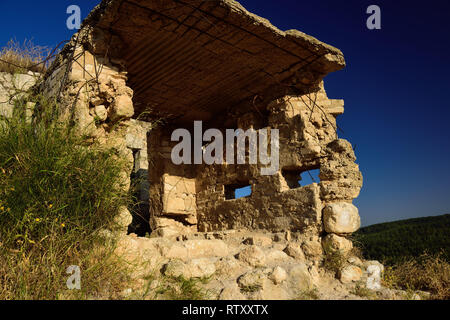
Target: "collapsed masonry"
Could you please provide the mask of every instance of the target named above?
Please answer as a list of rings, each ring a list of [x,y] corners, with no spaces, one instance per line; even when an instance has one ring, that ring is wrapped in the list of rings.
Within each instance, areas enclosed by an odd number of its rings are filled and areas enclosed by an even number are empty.
[[[185,233],[238,229],[299,232],[319,241],[328,238],[333,246],[349,245],[334,234],[345,235],[356,231],[360,225],[358,211],[351,201],[359,195],[362,179],[351,144],[337,137],[336,117],[344,112],[343,101],[329,99],[324,90],[323,79],[327,74],[344,68],[345,62],[341,51],[296,30],[281,31],[262,18],[248,12],[237,2],[229,0],[205,1],[107,0],[98,5],[84,22],[81,29],[64,48],[48,72],[42,89],[49,96],[58,97],[66,109],[61,113],[70,115],[81,130],[94,139],[115,148],[119,156],[129,162],[129,168],[122,176],[128,187],[132,176],[148,176],[148,181],[143,181],[139,196],[154,236],[168,236]],[[170,140],[173,129],[184,128],[192,131],[194,120],[202,120],[204,129],[280,129],[280,169],[275,175],[265,176],[260,174],[260,165],[174,165],[171,159],[171,150],[176,143]],[[301,187],[300,174],[313,169],[320,170],[320,182]],[[235,188],[251,185],[252,193],[248,198],[233,199]]]

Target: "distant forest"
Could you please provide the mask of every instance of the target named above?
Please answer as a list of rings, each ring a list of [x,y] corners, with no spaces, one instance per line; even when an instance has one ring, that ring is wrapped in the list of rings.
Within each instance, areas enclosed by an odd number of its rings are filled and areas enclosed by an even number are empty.
[[[355,242],[362,250],[364,257],[368,259],[378,260],[388,265],[396,264],[406,258],[417,257],[425,252],[432,254],[443,252],[443,258],[450,262],[450,214],[439,216],[418,218],[378,224],[362,228],[352,236]]]

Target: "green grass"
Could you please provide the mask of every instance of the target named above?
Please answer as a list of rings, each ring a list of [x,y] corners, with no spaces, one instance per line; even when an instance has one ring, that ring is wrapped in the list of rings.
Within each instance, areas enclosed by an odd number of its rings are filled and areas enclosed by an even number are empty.
[[[94,145],[86,147],[82,135],[74,132],[69,125],[52,118],[53,110],[59,107],[39,97],[17,102],[15,115],[10,119],[0,119],[0,299],[52,299],[109,296],[126,276],[125,271],[112,253],[114,248],[103,245],[105,241],[95,232],[101,229],[114,227],[114,220],[118,207],[129,204],[130,198],[118,180],[124,165],[114,150],[108,150]],[[82,272],[82,290],[69,292],[66,287],[66,268],[71,265],[79,265]],[[40,112],[38,121],[28,121],[23,112],[28,101],[36,102]]]

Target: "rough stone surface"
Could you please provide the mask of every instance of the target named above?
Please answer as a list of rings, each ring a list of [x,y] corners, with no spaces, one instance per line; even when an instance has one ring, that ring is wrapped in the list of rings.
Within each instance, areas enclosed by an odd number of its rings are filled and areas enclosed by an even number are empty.
[[[94,107],[95,115],[96,115],[100,121],[106,121],[108,116],[108,113],[106,107],[103,105],[98,105]]]
[[[371,265],[375,265],[375,266],[379,267],[380,271],[383,272],[384,272],[384,265],[382,264],[378,261],[374,260],[369,260],[371,261],[364,261],[363,265],[367,270]]]
[[[120,209],[119,207],[119,212],[115,219],[115,221],[120,229],[125,232],[126,232],[129,225],[131,224],[132,220],[132,216],[128,209],[125,207],[121,207]]]
[[[280,250],[275,249],[271,249],[266,252],[266,262],[275,263],[289,260],[290,259],[291,259],[286,253]]]
[[[14,102],[24,96],[24,93],[32,87],[40,77],[40,74],[36,74],[32,72],[25,74],[12,74],[0,72],[0,116],[8,118],[12,116],[14,109]]]
[[[159,244],[160,249],[163,255],[169,258],[186,260],[193,259],[201,258],[210,256],[213,257],[224,257],[229,254],[229,250],[227,245],[223,241],[219,240],[186,240],[188,241],[179,242],[172,244],[168,241],[164,243]]]
[[[362,270],[358,267],[356,266],[351,265],[344,267],[339,273],[339,277],[342,283],[348,283],[355,282],[360,280],[363,274]]]
[[[294,258],[301,261],[305,260],[305,254],[304,254],[300,243],[289,242],[284,251],[285,253]]]
[[[380,290],[381,288],[381,280],[382,270],[380,266],[378,265],[372,264],[367,267],[366,271],[367,275],[366,285],[368,289],[373,290]]]
[[[266,261],[266,256],[262,250],[259,247],[255,246],[250,246],[241,251],[238,255],[238,259],[249,264],[250,265],[256,267],[260,266],[264,266]]]
[[[374,291],[379,299],[405,299],[409,297],[402,291],[391,290],[383,287],[377,290],[375,275],[372,269],[379,268],[378,262],[366,262],[369,268],[362,276],[362,270],[355,266],[350,265],[343,269],[338,278],[332,273],[315,266],[315,259],[306,257],[301,261],[291,258],[275,262],[266,261],[265,265],[256,267],[234,257],[239,253],[247,249],[254,250],[255,245],[245,244],[244,240],[254,235],[250,232],[241,230],[232,232],[198,233],[175,238],[141,238],[134,235],[121,235],[116,253],[137,268],[132,275],[134,280],[128,285],[133,291],[131,295],[129,290],[124,291],[124,296],[132,296],[147,288],[147,278],[149,274],[154,279],[148,288],[152,298],[160,288],[169,285],[173,278],[181,276],[187,280],[194,278],[202,278],[201,282],[197,281],[201,289],[208,293],[208,299],[237,300],[276,300],[309,299],[311,291],[320,299],[367,299],[367,297],[356,296],[352,293],[357,286],[363,286]],[[188,248],[192,248],[192,241],[210,242],[214,247],[223,242],[227,249],[223,257],[217,256],[218,252],[211,250],[205,250],[191,258],[188,252]],[[287,246],[288,242],[284,236],[268,247],[260,247],[261,252],[267,254],[276,249],[274,247],[280,245]],[[304,235],[293,233],[292,238],[297,242]],[[271,237],[269,233],[264,234]]]
[[[195,278],[200,278],[209,277],[214,274],[215,270],[214,262],[209,259],[205,258],[199,259],[192,259],[187,262],[183,262],[179,260],[174,260],[170,262],[164,266],[164,274],[167,276],[177,277],[181,276],[186,279]]]
[[[347,255],[352,249],[353,245],[351,241],[343,237],[333,234],[328,234],[322,241],[323,247],[326,252],[330,252],[331,253],[335,252],[339,252],[343,255]]]
[[[292,286],[297,289],[300,290],[308,290],[312,288],[313,286],[313,280],[308,270],[308,268],[305,263],[300,263],[291,268],[289,272],[289,282],[290,280]]]
[[[288,275],[286,271],[281,267],[277,266],[279,267],[274,268],[274,269],[272,272],[269,277],[274,283],[275,284],[279,284],[283,282],[287,279]]]
[[[315,260],[319,259],[320,260],[323,255],[323,251],[322,246],[318,238],[314,238],[304,242],[302,245],[302,249],[306,256]]]
[[[219,296],[219,300],[246,300],[246,298],[241,292],[237,284],[236,283],[232,283],[223,288]]]
[[[352,257],[349,257],[347,261],[351,264],[357,266],[361,268],[364,268],[364,264],[361,260],[361,259],[355,256],[350,256]]]
[[[349,203],[342,202],[328,204],[323,210],[324,218],[324,222],[325,230],[330,233],[344,234],[348,233],[352,233],[358,230],[361,224],[359,215],[358,210],[355,206]]]
[[[244,243],[247,244],[252,245],[265,246],[269,246],[272,244],[272,240],[270,237],[264,236],[258,235],[260,236],[253,236],[246,239]]]
[[[240,287],[244,289],[245,290],[254,290],[256,291],[262,289],[265,281],[267,278],[267,274],[263,271],[260,269],[256,269],[258,270],[251,271],[246,273],[239,277],[237,281]]]

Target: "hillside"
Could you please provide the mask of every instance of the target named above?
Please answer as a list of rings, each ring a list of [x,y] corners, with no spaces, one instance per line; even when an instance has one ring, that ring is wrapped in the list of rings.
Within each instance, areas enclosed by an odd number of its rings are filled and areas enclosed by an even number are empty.
[[[440,216],[418,218],[378,224],[362,228],[354,235],[355,239],[360,245],[363,251],[365,258],[383,261],[384,263],[391,264],[401,261],[404,257],[417,257],[425,251],[432,254],[444,251],[444,258],[448,261],[450,257],[450,214]]]

